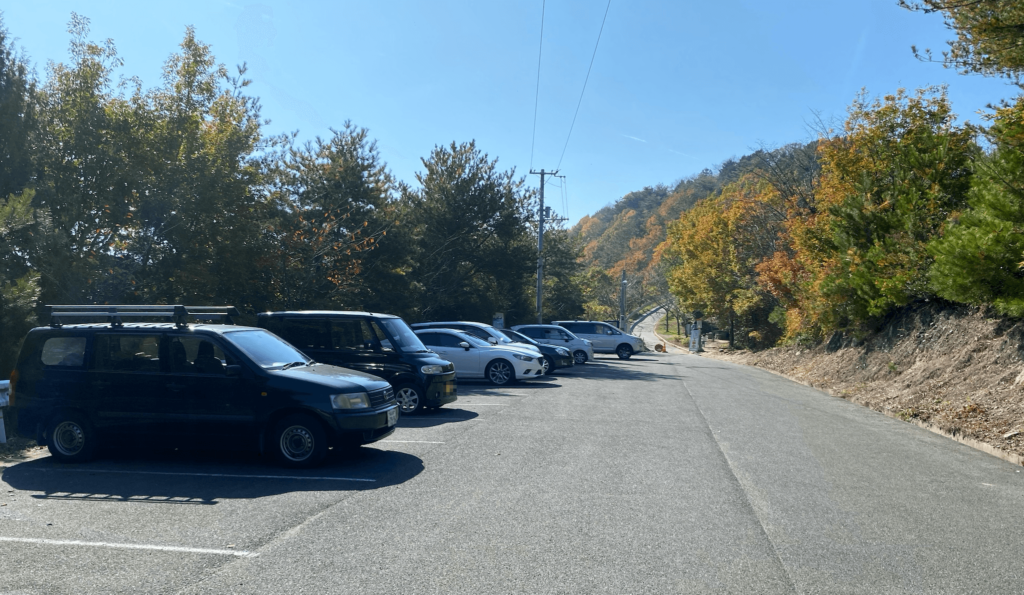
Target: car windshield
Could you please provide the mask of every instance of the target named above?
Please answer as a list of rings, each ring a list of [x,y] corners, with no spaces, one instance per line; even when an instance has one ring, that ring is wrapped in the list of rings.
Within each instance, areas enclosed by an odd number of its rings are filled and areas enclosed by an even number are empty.
[[[297,362],[307,366],[313,361],[284,340],[265,330],[246,330],[225,333],[223,337],[239,348],[264,369],[281,369],[286,367],[293,367]]]
[[[514,342],[519,342],[528,344],[533,345],[538,345],[538,343],[532,339],[515,331],[507,329],[496,329],[501,333]]]
[[[408,353],[429,352],[419,338],[405,322],[399,318],[385,318],[378,321],[394,344],[398,351]]]

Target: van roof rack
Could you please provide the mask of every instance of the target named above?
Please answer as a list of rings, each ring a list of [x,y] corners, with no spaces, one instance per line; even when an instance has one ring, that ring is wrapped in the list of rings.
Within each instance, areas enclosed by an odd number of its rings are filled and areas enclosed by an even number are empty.
[[[62,327],[62,319],[71,318],[103,318],[109,321],[112,327],[123,327],[122,318],[162,318],[170,320],[178,327],[187,327],[189,317],[200,319],[217,319],[226,324],[234,324],[232,317],[240,315],[236,307],[230,306],[217,307],[172,305],[50,305],[50,326],[56,328]]]

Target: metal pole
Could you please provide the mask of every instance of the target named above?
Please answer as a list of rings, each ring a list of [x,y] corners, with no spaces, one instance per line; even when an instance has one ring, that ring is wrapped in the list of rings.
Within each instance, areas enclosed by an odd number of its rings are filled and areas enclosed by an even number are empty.
[[[542,296],[543,286],[543,255],[544,217],[545,216],[544,205],[545,170],[541,168],[540,173],[539,218],[538,239],[537,281],[536,298],[537,324],[543,324]]]
[[[626,278],[626,273],[623,268],[620,291],[620,306],[619,329],[623,331],[626,323],[625,297],[627,283]]]

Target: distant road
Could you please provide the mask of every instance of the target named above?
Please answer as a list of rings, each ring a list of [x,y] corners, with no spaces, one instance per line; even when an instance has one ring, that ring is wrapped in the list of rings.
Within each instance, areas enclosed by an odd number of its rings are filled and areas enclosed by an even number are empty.
[[[1024,583],[1019,547],[1024,541],[1024,475],[1020,468],[923,430],[754,368],[679,353],[638,355],[626,362],[607,355],[555,378],[506,388],[463,383],[458,402],[434,415],[402,418],[398,433],[353,459],[333,458],[325,468],[295,473],[263,465],[254,456],[124,453],[81,466],[62,466],[45,457],[6,466],[0,473],[0,592],[303,593],[848,593],[1013,593]]]

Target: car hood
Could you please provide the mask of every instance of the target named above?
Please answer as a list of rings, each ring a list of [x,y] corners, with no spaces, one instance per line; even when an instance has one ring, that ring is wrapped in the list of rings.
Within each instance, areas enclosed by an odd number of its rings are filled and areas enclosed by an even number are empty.
[[[278,378],[316,384],[328,389],[350,392],[363,390],[368,392],[387,388],[390,384],[379,377],[350,369],[326,364],[316,364],[309,366],[296,367],[285,370],[274,370],[269,373]]]
[[[529,349],[511,345],[492,345],[492,348],[497,350],[517,353],[537,358],[541,353],[529,347]]]
[[[531,351],[537,353],[541,353],[541,349],[537,346],[531,345],[532,344],[518,342],[517,342],[499,344],[499,346],[505,347],[509,347]]]

